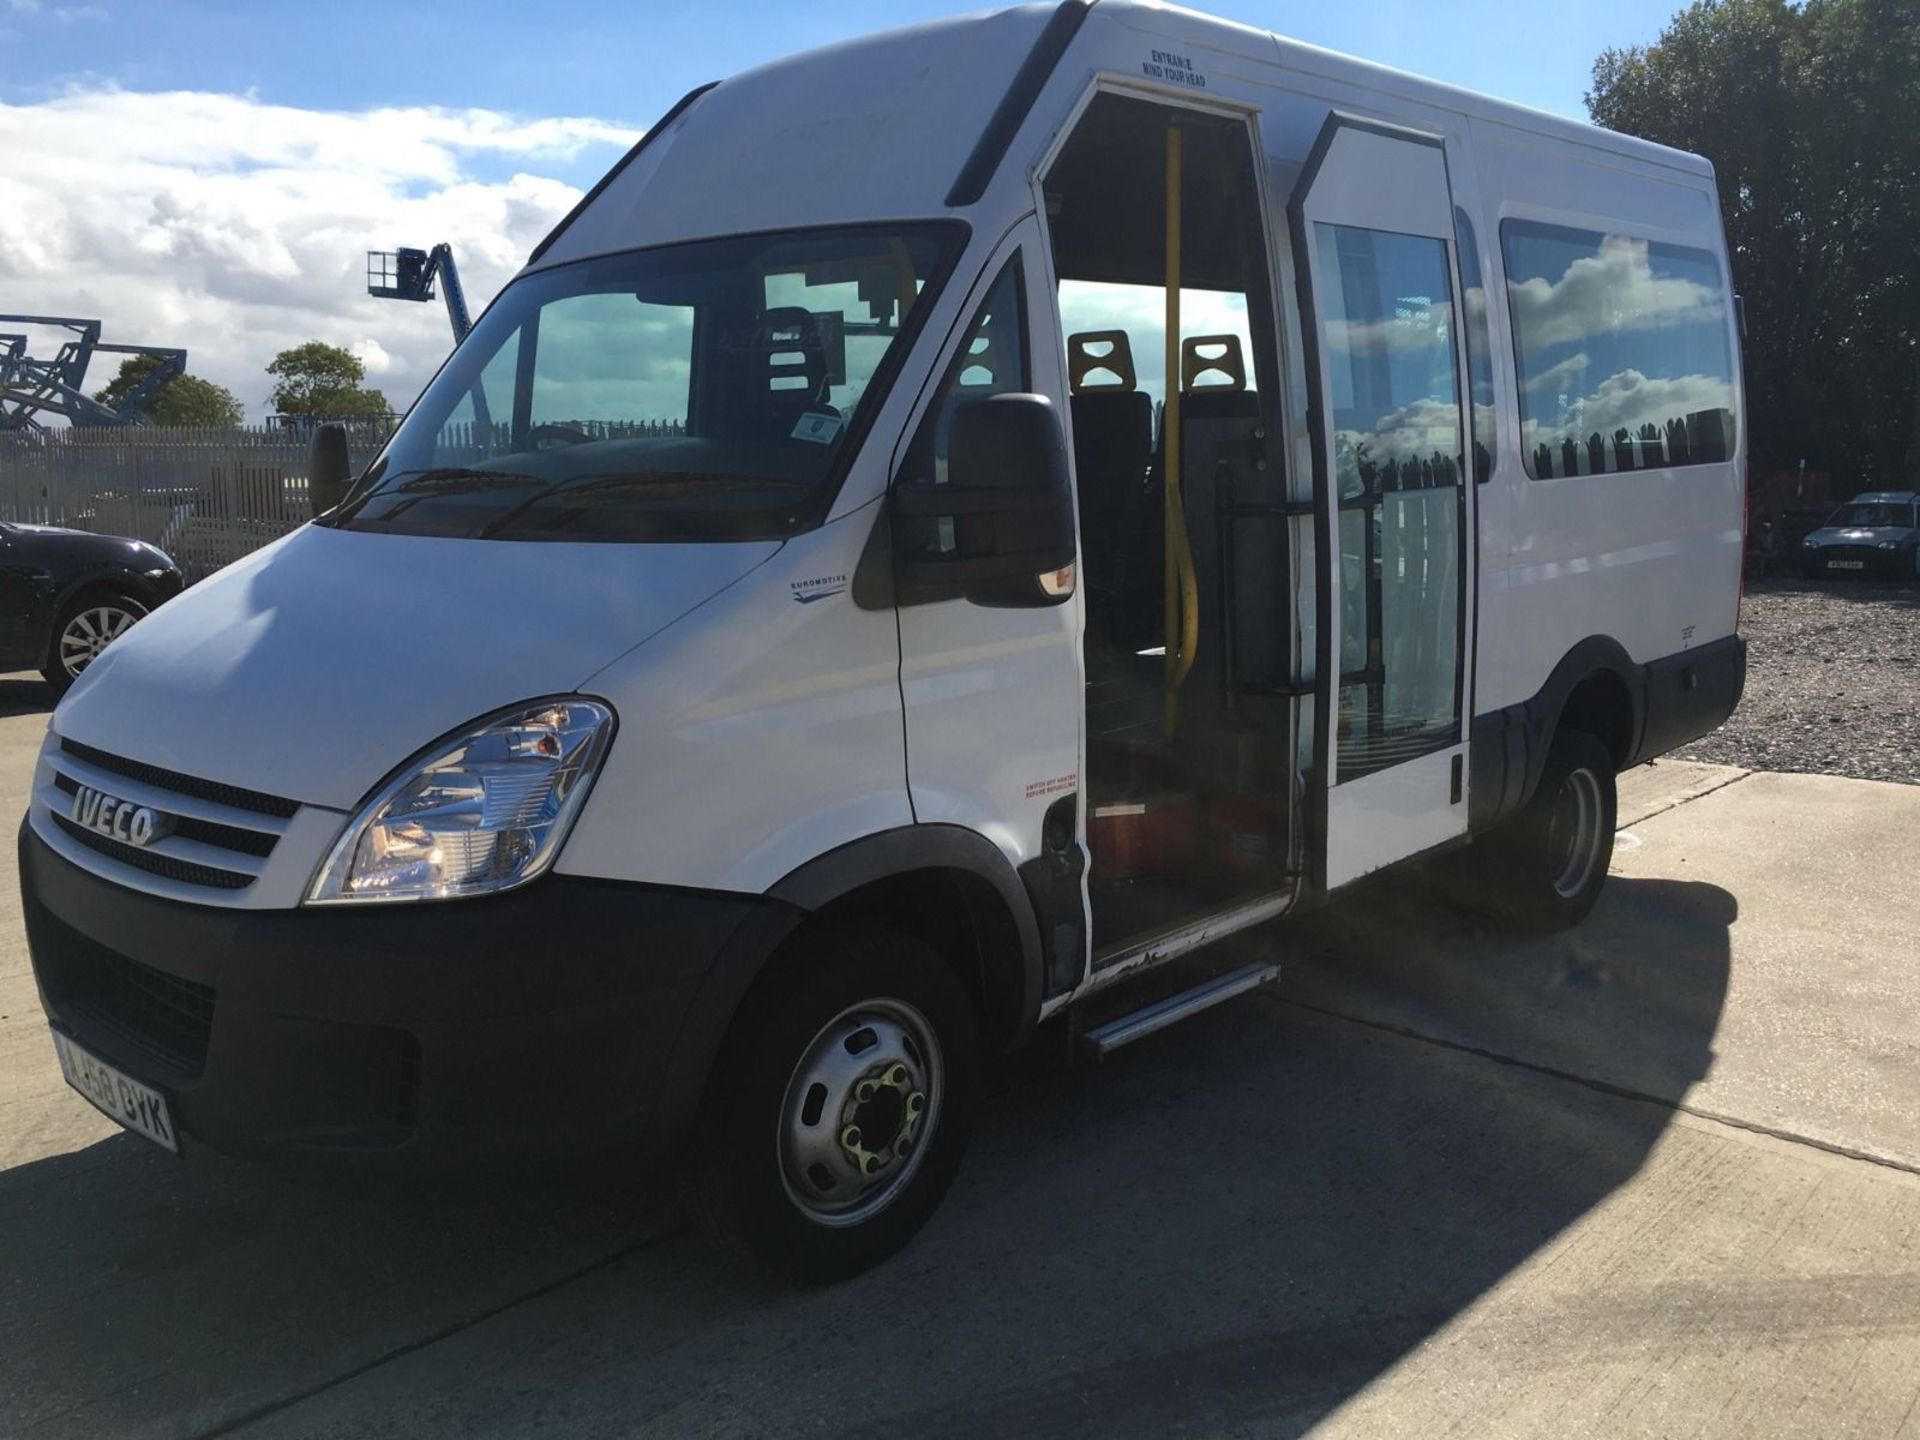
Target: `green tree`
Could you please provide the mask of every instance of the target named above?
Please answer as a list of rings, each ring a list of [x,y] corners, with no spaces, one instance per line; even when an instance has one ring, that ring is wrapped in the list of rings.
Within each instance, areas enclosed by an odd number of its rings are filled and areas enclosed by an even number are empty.
[[[239,427],[243,420],[243,406],[227,388],[190,374],[179,374],[165,384],[158,394],[149,398],[141,415],[147,423],[163,426]],[[111,383],[95,394],[95,399],[114,408],[161,362],[158,356],[133,354],[124,360]]]
[[[1746,302],[1745,354],[1751,451],[1758,465],[1831,470],[1842,489],[1920,480],[1920,94],[1920,5],[1907,0],[1701,0],[1673,18],[1654,45],[1602,53],[1595,65],[1588,109],[1601,125],[1703,154],[1715,164],[1736,287]]]
[[[319,418],[363,416],[384,416],[392,412],[389,401],[380,390],[362,387],[366,371],[362,361],[345,349],[316,340],[280,352],[265,369],[276,381],[269,400],[277,414]]]

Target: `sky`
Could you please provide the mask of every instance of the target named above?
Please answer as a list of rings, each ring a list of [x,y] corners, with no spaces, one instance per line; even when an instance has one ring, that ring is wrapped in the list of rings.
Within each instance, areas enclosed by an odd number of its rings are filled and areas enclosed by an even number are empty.
[[[676,98],[695,85],[795,51],[906,22],[982,8],[965,0],[840,0],[832,5],[764,0],[653,0],[645,6],[598,0],[544,6],[467,0],[457,6],[401,0],[0,0],[0,312],[102,318],[107,340],[187,347],[190,370],[234,389],[255,421],[267,414],[265,364],[278,350],[316,337],[353,349],[399,408],[410,402],[451,344],[444,311],[365,296],[365,250],[452,241],[476,313],[550,226]],[[1579,116],[1594,57],[1604,48],[1652,41],[1678,0],[1357,0],[1311,5],[1205,0],[1201,9],[1558,113]],[[90,389],[110,379],[105,362],[95,362]],[[35,332],[35,351],[52,351],[54,338]]]

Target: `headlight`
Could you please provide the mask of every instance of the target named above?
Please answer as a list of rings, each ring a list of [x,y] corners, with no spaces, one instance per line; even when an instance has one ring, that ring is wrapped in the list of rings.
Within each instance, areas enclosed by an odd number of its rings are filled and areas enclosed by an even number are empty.
[[[557,698],[491,716],[418,760],[371,799],[337,843],[312,885],[308,903],[345,903],[453,898],[503,891],[531,880],[551,866],[604,758],[613,727],[613,712],[600,702]]]
[[[1878,548],[1884,550],[1893,550],[1899,548],[1901,543],[1900,541],[1887,540],[1878,542]]]

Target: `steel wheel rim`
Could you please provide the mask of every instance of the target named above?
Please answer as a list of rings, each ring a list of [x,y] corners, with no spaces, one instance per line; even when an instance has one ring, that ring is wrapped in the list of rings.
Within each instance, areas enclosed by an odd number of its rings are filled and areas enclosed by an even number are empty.
[[[1600,782],[1590,769],[1581,768],[1570,772],[1556,797],[1548,832],[1548,852],[1552,866],[1553,888],[1563,898],[1572,899],[1587,885],[1597,863],[1603,840],[1603,810]]]
[[[61,669],[71,678],[76,678],[115,640],[134,624],[140,616],[122,606],[106,604],[83,609],[70,618],[59,637],[58,656]]]
[[[796,1065],[781,1101],[776,1147],[782,1183],[790,1199],[810,1219],[825,1226],[846,1227],[866,1222],[892,1202],[918,1170],[941,1115],[945,1063],[933,1027],[918,1009],[900,1000],[882,999],[851,1005],[819,1030]]]

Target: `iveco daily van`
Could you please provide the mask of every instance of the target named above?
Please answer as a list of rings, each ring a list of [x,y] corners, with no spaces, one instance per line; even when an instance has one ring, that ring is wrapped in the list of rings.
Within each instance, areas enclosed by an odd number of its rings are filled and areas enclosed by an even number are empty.
[[[688,95],[580,202],[479,319],[376,460],[316,520],[166,605],[92,663],[53,715],[20,844],[32,959],[65,1074],[92,1102],[155,1141],[316,1168],[444,1172],[475,1158],[526,1167],[576,1155],[653,1156],[692,1175],[703,1216],[793,1275],[828,1277],[872,1263],[923,1223],[960,1163],[984,1057],[1095,995],[1111,1014],[1081,1037],[1100,1051],[1264,978],[1263,968],[1203,974],[1170,996],[1160,965],[1406,859],[1469,844],[1517,921],[1569,925],[1592,906],[1610,862],[1615,773],[1717,726],[1738,700],[1743,447],[1737,331],[1712,171],[1701,159],[1474,96],[1168,6],[1075,0],[916,27],[776,63]]]

